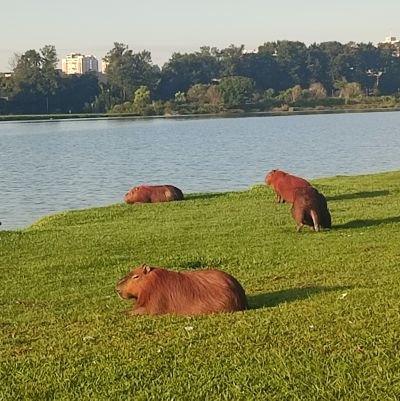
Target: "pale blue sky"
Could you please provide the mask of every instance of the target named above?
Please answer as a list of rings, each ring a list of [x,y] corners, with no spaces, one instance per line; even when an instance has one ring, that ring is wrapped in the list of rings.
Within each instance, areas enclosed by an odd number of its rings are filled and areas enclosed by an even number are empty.
[[[151,51],[153,62],[161,66],[175,52],[192,52],[204,45],[226,48],[231,44],[239,45],[244,44],[247,49],[252,49],[268,41],[285,40],[298,40],[307,44],[333,40],[345,43],[351,41],[377,43],[390,35],[400,37],[400,0],[337,0],[333,1],[319,0],[287,0],[283,1],[253,0],[140,0],[99,1],[71,0],[0,0],[0,72],[9,70],[14,53],[23,53],[30,49],[38,50],[48,44],[54,45],[60,59],[70,52],[77,52],[95,55],[99,60],[112,48],[115,41],[125,43],[135,52],[145,49]]]

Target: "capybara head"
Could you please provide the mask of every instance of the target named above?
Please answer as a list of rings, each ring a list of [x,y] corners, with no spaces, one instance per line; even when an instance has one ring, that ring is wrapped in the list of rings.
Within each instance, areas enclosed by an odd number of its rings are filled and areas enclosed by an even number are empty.
[[[119,296],[124,299],[138,298],[141,292],[142,287],[148,278],[150,273],[153,269],[152,267],[145,264],[142,264],[130,272],[117,282],[116,289]]]
[[[271,185],[271,183],[273,179],[273,176],[280,170],[274,169],[272,170],[268,173],[267,174],[265,178],[265,182],[267,185]]]
[[[135,202],[136,195],[135,195],[139,188],[140,187],[132,187],[124,196],[124,202],[128,203],[132,203]]]

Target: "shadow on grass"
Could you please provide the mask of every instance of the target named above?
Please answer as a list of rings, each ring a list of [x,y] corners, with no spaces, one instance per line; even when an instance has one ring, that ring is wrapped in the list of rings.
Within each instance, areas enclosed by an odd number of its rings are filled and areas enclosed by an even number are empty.
[[[354,199],[369,198],[389,195],[389,191],[387,190],[381,190],[377,191],[371,191],[352,193],[326,197],[328,201],[341,200],[349,200]]]
[[[185,194],[185,200],[207,199],[215,198],[223,196],[226,196],[226,193],[210,193],[198,194],[195,193],[191,194]]]
[[[336,286],[332,287],[315,287],[293,288],[288,289],[275,292],[262,294],[258,294],[253,296],[248,296],[248,301],[251,309],[257,309],[267,307],[274,307],[282,303],[295,302],[293,301],[303,300],[307,299],[319,294],[328,292],[337,291],[343,291],[347,289],[352,288],[347,286]]]
[[[367,219],[363,220],[359,219],[357,220],[353,220],[343,224],[335,225],[331,228],[334,229],[343,229],[360,228],[376,226],[384,224],[399,223],[400,223],[400,216],[394,216],[396,217],[392,217],[381,219]]]

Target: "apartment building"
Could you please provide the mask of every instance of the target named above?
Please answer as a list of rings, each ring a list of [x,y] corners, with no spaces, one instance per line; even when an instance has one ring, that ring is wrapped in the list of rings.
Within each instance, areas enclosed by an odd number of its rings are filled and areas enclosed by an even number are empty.
[[[392,55],[395,57],[400,57],[400,40],[399,40],[394,36],[389,36],[385,38],[384,41],[380,42],[380,43],[384,44],[388,44],[392,46],[393,50],[393,51]]]
[[[385,39],[380,43],[387,44],[398,44],[399,42],[395,36],[387,36],[389,37],[385,37]]]
[[[71,54],[62,59],[62,70],[66,75],[73,74],[84,74],[88,72],[98,72],[98,62],[97,58],[91,55],[83,55],[79,53],[71,53]]]

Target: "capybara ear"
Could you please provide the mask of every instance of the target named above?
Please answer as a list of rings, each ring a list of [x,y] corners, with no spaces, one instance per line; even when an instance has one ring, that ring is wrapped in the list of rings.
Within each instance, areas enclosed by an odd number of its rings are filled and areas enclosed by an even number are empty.
[[[152,269],[152,267],[148,265],[144,264],[143,267],[143,272],[144,274],[148,274]]]

